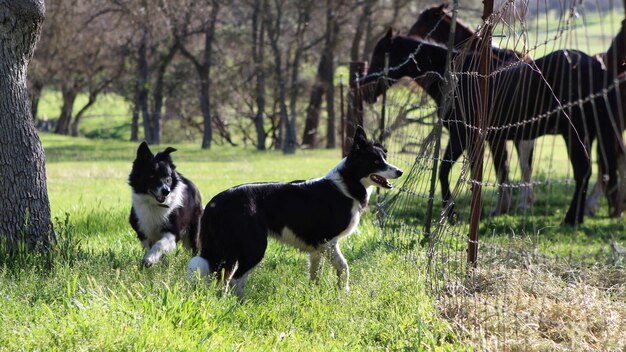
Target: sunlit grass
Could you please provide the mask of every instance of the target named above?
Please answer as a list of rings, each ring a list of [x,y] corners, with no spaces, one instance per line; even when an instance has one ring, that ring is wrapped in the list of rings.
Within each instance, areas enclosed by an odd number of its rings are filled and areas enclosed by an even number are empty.
[[[324,269],[320,286],[309,283],[306,256],[298,251],[271,242],[265,259],[251,276],[247,288],[247,301],[241,304],[233,297],[223,297],[217,288],[203,285],[193,286],[184,278],[184,270],[191,253],[181,249],[150,270],[139,266],[143,251],[127,221],[131,198],[127,178],[137,147],[135,143],[68,138],[44,134],[42,138],[46,150],[48,183],[53,215],[58,218],[57,229],[61,248],[53,258],[51,269],[38,266],[36,258],[26,259],[21,267],[5,261],[0,267],[0,349],[13,350],[304,350],[412,350],[438,348],[458,350],[457,338],[450,325],[438,316],[434,300],[425,290],[424,255],[408,256],[387,246],[368,215],[362,222],[358,232],[342,241],[341,245],[351,269],[351,293],[336,290],[336,275],[329,267]],[[174,145],[180,150],[173,154],[178,170],[196,182],[206,201],[222,189],[241,183],[255,181],[281,181],[321,176],[339,161],[339,150],[300,151],[294,156],[223,147],[202,151],[195,145]],[[69,224],[62,225],[65,214],[69,214]]]

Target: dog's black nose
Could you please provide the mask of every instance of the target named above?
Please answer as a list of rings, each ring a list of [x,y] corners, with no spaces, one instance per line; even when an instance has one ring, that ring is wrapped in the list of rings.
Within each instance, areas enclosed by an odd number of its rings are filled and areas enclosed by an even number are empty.
[[[398,169],[396,171],[397,178],[398,177],[402,176],[403,172],[402,170]]]
[[[161,193],[163,196],[167,196],[170,192],[170,188],[168,187],[162,187],[161,192]]]

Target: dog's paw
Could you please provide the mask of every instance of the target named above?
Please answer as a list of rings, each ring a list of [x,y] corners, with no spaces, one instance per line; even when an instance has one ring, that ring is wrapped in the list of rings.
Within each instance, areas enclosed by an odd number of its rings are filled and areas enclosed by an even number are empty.
[[[158,257],[161,257],[157,254],[148,252],[143,258],[142,263],[144,266],[144,267],[148,268],[152,266],[158,262],[160,258]]]

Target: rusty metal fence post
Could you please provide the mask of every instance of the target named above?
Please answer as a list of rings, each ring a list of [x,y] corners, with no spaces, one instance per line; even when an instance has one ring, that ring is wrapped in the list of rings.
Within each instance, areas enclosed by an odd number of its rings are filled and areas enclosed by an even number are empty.
[[[344,140],[343,145],[343,156],[345,157],[349,152],[352,145],[352,138],[356,130],[356,126],[363,126],[363,100],[358,81],[357,79],[363,78],[367,71],[367,62],[351,62],[349,66],[349,83],[348,98],[347,115]]]
[[[468,264],[476,268],[477,260],[479,233],[479,225],[481,216],[482,202],[483,163],[484,155],[484,143],[486,136],[486,129],[488,118],[488,109],[489,91],[488,78],[490,71],[490,55],[492,39],[491,37],[492,25],[488,20],[493,11],[493,0],[484,0],[483,17],[483,27],[481,30],[482,40],[480,53],[478,83],[479,87],[478,106],[476,124],[477,128],[474,133],[474,141],[471,149],[471,180],[472,194],[470,214],[470,228],[468,244],[468,254],[467,258]]]

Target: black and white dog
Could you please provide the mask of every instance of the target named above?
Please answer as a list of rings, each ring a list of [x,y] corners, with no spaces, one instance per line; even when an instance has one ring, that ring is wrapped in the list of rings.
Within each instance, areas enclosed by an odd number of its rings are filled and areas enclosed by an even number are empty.
[[[129,184],[132,189],[132,206],[129,220],[132,227],[137,233],[139,239],[147,251],[143,258],[143,264],[148,267],[158,262],[162,256],[176,249],[176,242],[182,239],[184,246],[196,252],[198,247],[199,224],[202,211],[202,206],[200,193],[194,184],[177,172],[170,155],[176,149],[169,147],[154,156],[144,141],[139,147],[129,178]]]
[[[366,207],[373,187],[392,188],[388,180],[397,178],[403,174],[400,169],[386,162],[386,150],[379,144],[368,140],[362,128],[358,126],[352,148],[348,156],[324,177],[316,179],[286,183],[256,183],[240,185],[222,192],[214,197],[206,206],[202,217],[200,238],[201,246],[200,256],[193,257],[187,268],[188,278],[221,276],[223,271],[223,281],[226,291],[234,285],[237,296],[242,297],[246,280],[250,272],[264,258],[269,236],[309,253],[310,277],[315,282],[324,256],[328,256],[337,273],[339,286],[348,290],[348,266],[339,248],[338,241],[355,230]]]

